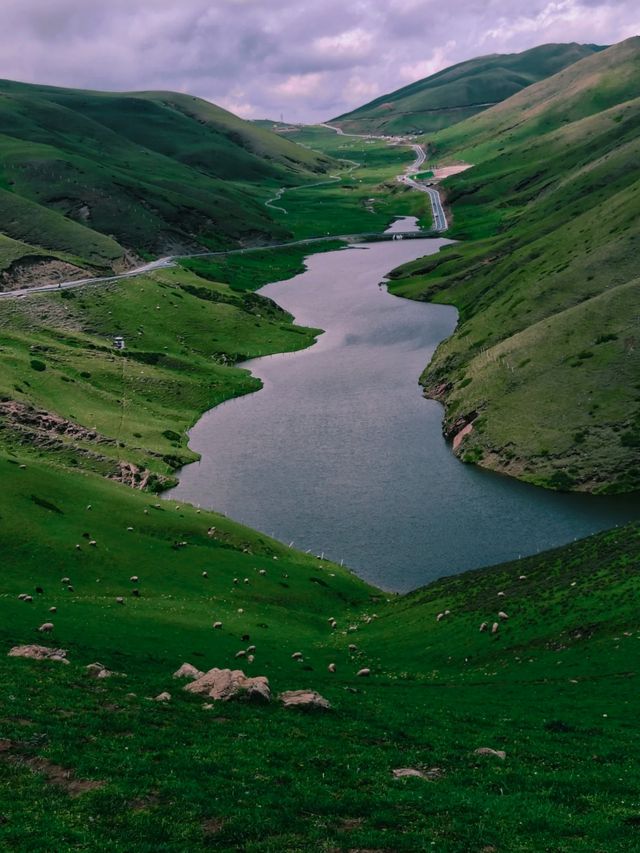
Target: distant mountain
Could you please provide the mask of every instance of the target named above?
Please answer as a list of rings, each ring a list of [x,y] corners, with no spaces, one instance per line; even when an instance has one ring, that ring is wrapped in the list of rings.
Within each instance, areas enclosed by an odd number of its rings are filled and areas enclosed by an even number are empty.
[[[465,459],[550,487],[596,491],[627,491],[640,488],[640,349],[638,331],[640,302],[640,38],[633,38],[582,60],[482,114],[435,135],[429,155],[440,163],[464,160],[477,165],[443,183],[454,218],[452,235],[467,239],[439,254],[396,271],[393,291],[410,297],[456,304],[461,320],[455,334],[438,349],[422,380],[429,393],[446,403],[445,429],[452,438],[471,421],[474,429],[460,444],[457,452]]]
[[[286,232],[271,220],[259,187],[299,184],[326,170],[332,161],[200,99],[171,92],[104,93],[65,89],[0,81],[0,288],[42,273],[71,275],[80,269],[109,270],[128,266],[133,256],[144,257],[196,246],[218,247],[257,238],[281,236]]]
[[[332,120],[347,132],[389,134],[434,132],[470,117],[508,98],[530,85],[548,77],[603,48],[595,45],[572,44],[547,44],[516,54],[498,54],[481,57],[460,63],[391,93],[380,97],[357,109]]]

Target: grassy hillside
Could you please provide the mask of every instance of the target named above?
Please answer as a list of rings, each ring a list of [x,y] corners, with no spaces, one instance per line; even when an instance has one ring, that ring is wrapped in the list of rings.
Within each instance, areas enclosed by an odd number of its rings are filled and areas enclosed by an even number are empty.
[[[640,71],[640,39],[632,39],[587,58],[487,112],[433,137],[432,150],[437,159],[466,159],[476,167],[443,183],[454,218],[453,234],[464,241],[429,259],[396,271],[392,291],[408,297],[454,303],[460,310],[460,325],[452,338],[441,346],[422,379],[428,394],[446,402],[445,432],[452,438],[471,421],[474,427],[456,451],[465,459],[548,487],[597,491],[625,491],[640,488],[640,358],[636,344],[639,291],[635,260],[640,242],[640,101],[636,96]]]
[[[4,286],[43,277],[72,278],[83,270],[118,270],[138,259],[206,246],[216,248],[241,242],[281,238],[291,232],[274,222],[263,204],[271,188],[315,181],[332,165],[330,160],[199,99],[171,92],[107,93],[62,89],[0,81],[0,233],[21,245],[21,254],[13,244],[10,257],[0,254]]]
[[[44,836],[55,850],[167,850],[327,851],[363,849],[413,851],[436,847],[449,853],[486,850],[629,851],[637,832],[638,748],[635,693],[640,639],[633,601],[640,547],[638,527],[603,534],[564,550],[443,581],[405,598],[387,601],[339,567],[296,552],[211,513],[166,503],[98,478],[55,471],[30,457],[2,455],[1,539],[5,559],[0,607],[0,667],[5,696],[0,723],[0,836],[4,850],[39,851]],[[240,666],[251,675],[267,675],[273,690],[315,688],[332,703],[333,711],[304,714],[272,705],[214,704],[185,693],[171,675],[186,660],[200,668]],[[6,657],[14,643],[35,641],[67,649],[70,665]],[[103,680],[91,680],[84,667],[97,660],[119,675]],[[478,631],[481,621],[496,622],[499,609],[509,614],[496,635]],[[427,778],[393,779],[392,770],[406,766],[429,774]],[[256,646],[254,663],[235,658],[249,643]],[[474,754],[481,747],[506,751],[506,759]],[[49,619],[56,627],[46,640],[34,630]],[[130,573],[138,575],[139,599],[131,596]],[[166,689],[173,697],[165,705],[152,699]],[[372,670],[369,679],[355,675],[364,665]],[[24,591],[35,596],[32,604],[17,599]]]
[[[391,93],[384,95],[357,109],[332,120],[348,132],[377,134],[432,133],[462,121],[515,94],[521,90],[602,49],[595,45],[574,44],[547,44],[516,54],[498,54],[481,57],[460,63]]]

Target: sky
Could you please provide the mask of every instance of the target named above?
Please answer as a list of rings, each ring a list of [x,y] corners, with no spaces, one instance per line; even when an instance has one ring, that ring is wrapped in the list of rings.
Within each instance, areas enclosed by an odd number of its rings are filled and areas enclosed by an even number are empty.
[[[246,118],[281,118],[293,122],[326,120],[459,61],[486,54],[515,52],[548,42],[571,42],[610,44],[640,33],[640,4],[635,0],[369,0],[0,0],[0,78],[75,87],[114,90],[170,89],[201,96]]]

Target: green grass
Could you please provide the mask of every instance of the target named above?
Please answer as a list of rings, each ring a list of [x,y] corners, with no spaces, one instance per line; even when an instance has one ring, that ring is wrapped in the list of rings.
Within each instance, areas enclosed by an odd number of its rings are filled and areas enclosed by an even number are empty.
[[[633,850],[638,812],[638,745],[634,696],[639,640],[633,602],[639,552],[638,526],[597,536],[560,551],[445,580],[403,598],[387,600],[339,567],[298,553],[216,515],[164,501],[158,509],[150,497],[96,478],[61,473],[27,458],[24,469],[3,458],[3,594],[0,598],[2,647],[39,639],[33,628],[52,617],[55,626],[52,644],[68,649],[70,666],[0,657],[5,696],[0,735],[14,743],[14,762],[3,761],[0,800],[2,844],[8,850],[39,850],[44,836],[54,849],[166,851],[218,849],[254,851],[372,849],[411,851],[431,847],[458,853],[490,846],[511,851],[550,849],[565,853]],[[235,651],[255,643],[257,659],[244,670],[268,676],[274,691],[307,687],[319,690],[335,707],[329,714],[297,714],[280,708],[231,704],[204,711],[202,700],[184,693],[170,675],[185,659],[202,668],[236,666]],[[104,787],[72,797],[27,762],[42,757]],[[393,767],[442,768],[439,781],[392,779]],[[95,660],[124,675],[96,683],[82,668]],[[480,621],[494,621],[498,608],[510,614],[496,637],[477,632]],[[506,761],[473,755],[481,745],[507,751]],[[18,593],[44,588],[31,605],[17,600]],[[130,572],[139,575],[140,599],[130,597]],[[166,707],[150,699],[165,689],[174,697]],[[365,664],[373,670],[369,680],[354,675]],[[59,583],[64,575],[72,578],[72,593]],[[446,607],[452,614],[440,623],[434,617]],[[302,665],[290,658],[295,650],[305,654]],[[334,633],[326,622],[331,615],[339,622]],[[326,671],[329,661],[338,663],[335,676]],[[98,542],[90,548],[85,532]]]
[[[635,438],[640,420],[639,356],[633,344],[638,306],[637,252],[640,245],[639,181],[640,103],[635,93],[640,40],[635,38],[586,59],[475,118],[435,136],[432,147],[438,157],[467,159],[477,166],[443,183],[453,215],[452,235],[463,239],[434,258],[417,261],[394,273],[393,292],[412,298],[454,303],[461,313],[457,332],[441,346],[421,379],[428,392],[446,401],[445,431],[451,436],[470,418],[475,428],[457,452],[463,458],[551,488],[623,492],[640,488],[640,459]]]
[[[332,120],[349,132],[381,134],[433,133],[465,120],[504,100],[602,48],[592,45],[579,45],[574,43],[542,45],[517,54],[494,54],[473,59],[452,66],[391,93],[383,95],[351,112]]]

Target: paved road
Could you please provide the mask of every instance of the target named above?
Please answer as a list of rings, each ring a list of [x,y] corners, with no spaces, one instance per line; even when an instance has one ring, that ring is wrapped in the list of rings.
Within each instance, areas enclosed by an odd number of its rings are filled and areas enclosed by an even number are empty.
[[[339,240],[346,241],[356,239],[373,239],[381,235],[365,233],[352,235],[334,235],[266,245],[214,252],[203,252],[180,255],[168,256],[119,274],[101,277],[90,277],[0,292],[0,299],[15,298],[23,298],[35,294],[73,289],[88,285],[105,284],[131,278],[161,269],[172,267],[181,259],[203,257],[216,257],[258,251],[269,248],[280,248]],[[419,191],[429,194],[432,206],[435,230],[442,231],[447,229],[447,220],[437,190],[416,182],[412,176],[419,172],[427,157],[422,146],[410,143],[400,137],[379,137],[361,134],[347,134],[338,127],[327,124],[322,125],[334,131],[339,135],[375,139],[387,139],[393,143],[410,145],[416,155],[416,160],[398,180]],[[280,199],[285,190],[284,188],[264,204],[287,214],[285,209],[271,203]],[[303,188],[332,183],[342,179],[338,176],[332,176],[331,180],[300,186]],[[415,233],[403,235],[417,237]],[[360,164],[354,163],[353,169]]]
[[[341,128],[327,123],[319,125],[334,131],[341,136],[345,136],[368,139],[386,140],[393,144],[402,144],[410,146],[413,150],[416,156],[414,163],[408,168],[404,174],[398,176],[397,180],[415,190],[428,194],[430,199],[435,231],[442,232],[448,229],[447,217],[442,204],[442,200],[437,189],[432,186],[428,186],[415,180],[414,176],[419,173],[426,160],[426,152],[421,145],[409,142],[402,137],[388,137],[369,134],[361,134],[345,133]]]

